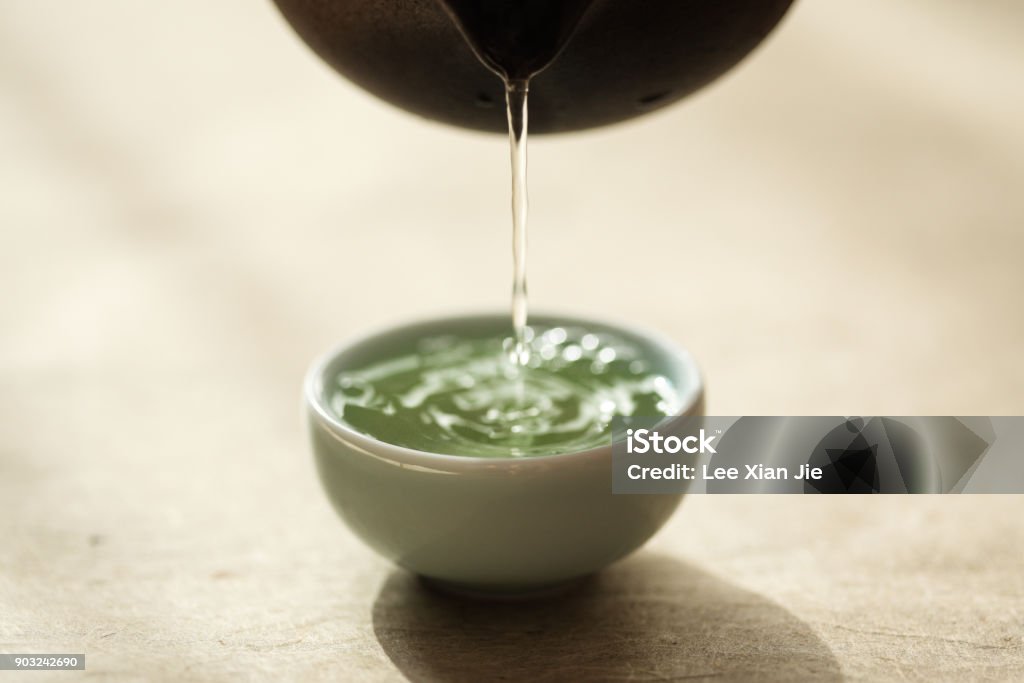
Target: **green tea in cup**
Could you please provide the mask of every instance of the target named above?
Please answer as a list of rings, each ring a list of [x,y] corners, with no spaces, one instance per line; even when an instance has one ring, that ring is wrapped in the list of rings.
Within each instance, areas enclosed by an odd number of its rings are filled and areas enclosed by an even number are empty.
[[[347,367],[326,381],[328,406],[336,417],[358,432],[388,443],[430,453],[482,457],[518,457],[550,455],[581,451],[611,443],[612,416],[678,414],[683,405],[677,388],[649,362],[636,342],[608,331],[592,331],[578,326],[545,324],[528,327],[525,337],[526,353],[512,348],[514,340],[484,329],[473,335],[460,330],[458,335],[438,334],[408,341],[402,348],[388,348],[356,367]]]

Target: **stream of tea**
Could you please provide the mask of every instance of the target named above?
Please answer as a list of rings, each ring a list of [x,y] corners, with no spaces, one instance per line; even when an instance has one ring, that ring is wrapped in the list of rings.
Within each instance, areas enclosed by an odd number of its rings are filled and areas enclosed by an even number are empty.
[[[505,87],[511,159],[514,275],[512,297],[512,319],[514,334],[510,357],[515,366],[525,366],[529,360],[529,349],[525,337],[528,323],[527,262],[528,188],[527,182],[528,98],[531,79],[549,65],[565,47],[593,0],[439,0],[479,61],[501,79]]]
[[[528,100],[529,80],[506,82],[506,100],[511,156],[513,240],[513,270],[512,319],[514,335],[510,358],[515,367],[525,366],[529,360],[529,349],[527,345],[526,334],[528,319],[527,255],[528,201],[527,163]]]
[[[638,344],[617,335],[568,326],[529,326],[527,292],[527,175],[528,99],[531,79],[558,57],[593,0],[439,0],[479,60],[499,77],[505,85],[512,177],[513,260],[512,321],[513,336],[440,336],[414,340],[401,352],[336,376],[331,409],[354,429],[390,443],[436,453],[483,457],[537,456],[584,450],[608,443],[613,415],[672,415],[682,408],[678,390],[649,364]]]

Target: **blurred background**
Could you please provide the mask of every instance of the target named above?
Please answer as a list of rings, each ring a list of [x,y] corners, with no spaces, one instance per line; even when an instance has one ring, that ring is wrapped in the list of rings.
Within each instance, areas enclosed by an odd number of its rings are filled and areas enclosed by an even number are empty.
[[[211,637],[250,655],[244,643],[287,644],[312,608],[357,616],[306,628],[303,642],[356,643],[348,654],[368,672],[384,660],[359,616],[387,568],[335,521],[317,488],[299,417],[299,383],[311,358],[348,335],[401,319],[457,310],[508,308],[512,268],[507,139],[426,123],[369,96],[331,72],[295,37],[270,2],[3,0],[0,13],[0,533],[0,645],[126,653],[172,666],[170,651],[203,649]],[[615,127],[534,141],[531,147],[530,292],[535,308],[597,313],[660,329],[691,349],[706,373],[710,414],[1024,414],[1024,267],[1024,116],[1022,2],[869,1],[797,3],[774,35],[730,75],[680,105]],[[814,527],[806,506],[892,532],[892,542],[917,534],[921,552],[958,564],[964,545],[926,541],[930,528],[956,529],[957,519],[987,520],[969,555],[1000,556],[987,539],[1019,537],[1020,500],[886,502],[712,500],[689,503],[654,546],[692,559],[786,604],[842,649],[840,631],[828,631],[827,597],[838,584],[857,594],[857,579],[834,585],[806,581],[807,565],[779,567],[764,558],[798,554],[794,540],[767,540],[743,521],[761,515]],[[814,556],[840,573],[853,541],[824,533]],[[893,569],[866,557],[857,573]]]

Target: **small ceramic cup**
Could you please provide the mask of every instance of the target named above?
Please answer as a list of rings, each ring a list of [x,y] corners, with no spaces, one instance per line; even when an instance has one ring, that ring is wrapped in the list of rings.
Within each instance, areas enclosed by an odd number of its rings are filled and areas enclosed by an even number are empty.
[[[612,444],[578,452],[518,458],[468,457],[430,453],[389,444],[355,431],[332,413],[324,388],[339,371],[378,360],[393,352],[410,347],[410,340],[441,334],[507,333],[508,315],[466,315],[401,325],[344,344],[315,362],[306,376],[304,395],[311,439],[320,479],[333,506],[352,531],[381,555],[415,573],[457,592],[496,596],[541,592],[595,572],[641,547],[666,521],[681,501],[682,495],[612,495]],[[570,325],[613,334],[637,344],[650,366],[671,380],[681,392],[684,416],[703,415],[703,384],[692,356],[665,338],[627,326],[568,316],[532,316],[530,321],[543,325]]]

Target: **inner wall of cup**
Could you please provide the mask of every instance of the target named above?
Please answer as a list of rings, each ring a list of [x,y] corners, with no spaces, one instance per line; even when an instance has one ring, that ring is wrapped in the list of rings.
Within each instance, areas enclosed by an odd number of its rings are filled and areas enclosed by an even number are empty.
[[[361,340],[341,350],[323,366],[316,389],[316,400],[324,410],[336,420],[343,421],[331,408],[325,393],[333,377],[346,369],[363,367],[389,358],[414,352],[419,341],[425,338],[444,335],[453,335],[463,338],[489,338],[500,335],[512,335],[509,316],[501,314],[462,317],[443,318],[398,327]],[[676,385],[681,396],[692,396],[694,388],[700,381],[692,367],[684,361],[682,350],[668,346],[659,340],[617,326],[585,319],[531,314],[530,325],[543,327],[556,326],[580,327],[592,332],[614,334],[638,346],[646,360],[656,372],[665,376]]]

